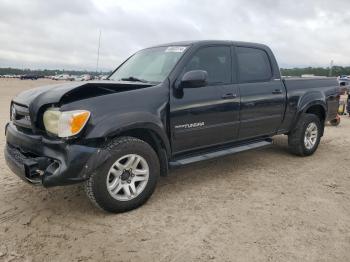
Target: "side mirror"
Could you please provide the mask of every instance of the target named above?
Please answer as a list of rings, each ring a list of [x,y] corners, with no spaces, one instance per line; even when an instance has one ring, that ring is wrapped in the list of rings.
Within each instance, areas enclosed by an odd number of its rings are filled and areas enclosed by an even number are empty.
[[[207,71],[199,70],[192,70],[194,71],[189,71],[184,74],[181,80],[180,87],[183,88],[196,88],[203,87],[207,85],[207,78],[208,76]]]

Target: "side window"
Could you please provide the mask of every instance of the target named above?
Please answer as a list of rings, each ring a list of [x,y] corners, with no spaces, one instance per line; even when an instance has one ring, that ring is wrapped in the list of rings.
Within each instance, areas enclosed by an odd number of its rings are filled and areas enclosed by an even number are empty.
[[[202,70],[207,71],[208,75],[208,84],[224,84],[231,83],[231,58],[230,47],[219,46],[217,47],[206,47],[201,49],[197,51],[188,63],[185,68],[184,72],[195,70]]]
[[[266,52],[262,50],[253,48],[237,47],[236,50],[238,62],[238,66],[239,72],[240,82],[253,82],[266,81],[271,79],[272,75],[271,67],[270,62],[268,56]]]

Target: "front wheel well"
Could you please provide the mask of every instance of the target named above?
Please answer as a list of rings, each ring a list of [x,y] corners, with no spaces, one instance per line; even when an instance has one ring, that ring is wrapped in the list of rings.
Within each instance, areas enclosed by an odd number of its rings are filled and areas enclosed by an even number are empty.
[[[144,141],[150,145],[154,150],[158,156],[160,162],[161,170],[161,174],[162,176],[166,176],[168,172],[168,157],[167,153],[166,148],[162,140],[154,131],[147,129],[140,128],[136,128],[119,133],[117,136],[113,137],[113,138],[117,137],[128,136],[137,138]]]

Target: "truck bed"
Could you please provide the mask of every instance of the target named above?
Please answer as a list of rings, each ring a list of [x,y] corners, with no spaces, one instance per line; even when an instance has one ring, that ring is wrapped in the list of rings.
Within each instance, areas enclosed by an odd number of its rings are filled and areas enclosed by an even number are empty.
[[[292,78],[284,78],[283,81],[286,87],[287,93],[287,101],[286,106],[285,117],[281,129],[287,130],[291,129],[290,123],[295,119],[298,108],[303,104],[316,103],[323,104],[326,111],[326,117],[325,121],[329,121],[335,118],[337,113],[339,102],[340,88],[336,77],[321,77],[297,78]]]
[[[338,83],[337,78],[333,77],[313,77],[303,78],[293,77],[291,78],[284,78],[284,81],[288,89],[288,90],[297,89],[320,88],[324,87],[327,88],[331,87],[334,88],[338,88]]]

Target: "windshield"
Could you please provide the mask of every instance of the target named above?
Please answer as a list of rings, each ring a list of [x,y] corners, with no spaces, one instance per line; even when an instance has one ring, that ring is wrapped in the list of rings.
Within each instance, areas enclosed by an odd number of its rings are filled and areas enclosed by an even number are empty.
[[[159,47],[151,48],[139,51],[131,57],[112,74],[109,78],[110,80],[123,81],[153,82],[159,83],[165,80],[165,79],[173,68],[186,49],[188,47],[182,46],[168,46],[166,47]]]

